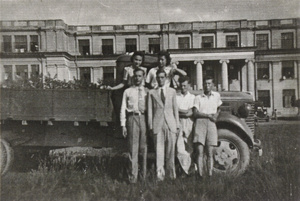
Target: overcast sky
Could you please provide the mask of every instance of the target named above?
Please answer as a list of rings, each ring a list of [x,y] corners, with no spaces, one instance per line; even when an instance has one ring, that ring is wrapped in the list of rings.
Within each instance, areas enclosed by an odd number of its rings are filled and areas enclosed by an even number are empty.
[[[133,24],[174,22],[197,21],[209,21],[222,20],[245,19],[251,20],[268,19],[289,18],[300,17],[300,0],[0,0],[0,11],[1,20],[34,20],[57,19],[61,19],[70,25],[84,25]]]

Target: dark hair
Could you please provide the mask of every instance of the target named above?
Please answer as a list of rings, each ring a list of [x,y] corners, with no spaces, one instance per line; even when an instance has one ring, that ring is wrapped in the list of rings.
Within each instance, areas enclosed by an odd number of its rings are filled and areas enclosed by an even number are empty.
[[[213,77],[209,76],[205,76],[207,77],[204,77],[203,81],[209,80],[213,80],[212,81],[214,84],[214,80]]]
[[[140,51],[135,51],[133,55],[131,57],[131,62],[133,62],[134,57],[137,56],[141,56],[142,58],[142,64],[144,61],[144,52]]]
[[[165,75],[166,76],[167,76],[167,72],[166,74],[165,70],[161,69],[158,69],[156,73],[156,78],[160,73],[164,73]]]
[[[187,76],[180,76],[179,80],[178,80],[180,84],[186,81],[190,84],[190,78]]]
[[[165,57],[167,61],[166,64],[166,65],[170,65],[171,61],[170,53],[166,51],[160,51],[158,54],[158,59],[163,56]]]
[[[137,68],[135,69],[134,70],[134,74],[139,71],[142,71],[144,76],[145,76],[145,71],[141,68]]]

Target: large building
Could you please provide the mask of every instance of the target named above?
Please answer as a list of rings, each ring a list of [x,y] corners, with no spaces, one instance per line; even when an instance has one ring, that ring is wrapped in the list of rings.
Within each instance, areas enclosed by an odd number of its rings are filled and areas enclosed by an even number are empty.
[[[209,75],[215,77],[216,90],[223,91],[251,91],[257,100],[263,101],[270,114],[276,109],[278,116],[293,116],[297,114],[297,109],[294,105],[295,100],[299,99],[300,78],[300,18],[291,19],[251,20],[216,21],[168,23],[158,24],[79,26],[67,25],[61,20],[1,21],[1,69],[1,83],[8,79],[28,78],[33,74],[40,74],[54,76],[61,80],[81,79],[95,83],[99,80],[116,79],[115,61],[119,55],[137,50],[144,51],[148,53],[156,53],[161,50],[167,50],[171,53],[172,64],[185,70],[192,79],[192,85],[194,89],[202,89],[203,76]]]

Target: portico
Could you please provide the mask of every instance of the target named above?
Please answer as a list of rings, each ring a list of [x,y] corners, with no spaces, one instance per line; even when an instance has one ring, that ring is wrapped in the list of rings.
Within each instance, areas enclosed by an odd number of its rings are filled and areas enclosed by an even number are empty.
[[[224,48],[217,48],[219,49],[205,50],[201,49],[181,50],[170,50],[172,60],[174,64],[177,64],[177,67],[184,69],[188,75],[191,79],[193,88],[199,90],[203,89],[203,78],[206,76],[210,76],[214,78],[215,82],[216,90],[221,91],[246,91],[255,92],[255,86],[254,52],[255,48],[241,48],[233,50]]]

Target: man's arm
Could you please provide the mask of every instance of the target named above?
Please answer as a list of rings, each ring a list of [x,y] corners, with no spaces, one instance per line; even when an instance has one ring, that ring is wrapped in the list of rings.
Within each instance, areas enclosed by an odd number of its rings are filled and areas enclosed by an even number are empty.
[[[196,118],[209,118],[209,115],[204,113],[199,112],[197,108],[195,107],[193,107],[193,117]]]
[[[151,135],[152,134],[151,132],[153,132],[152,121],[153,121],[152,117],[153,119],[152,109],[153,111],[152,105],[152,101],[151,94],[152,93],[148,92],[147,97],[147,112],[148,122],[147,120],[148,124],[148,127],[150,131]]]
[[[122,101],[122,103],[120,113],[120,119],[121,123],[122,131],[123,136],[126,137],[127,135],[127,130],[125,124],[126,126],[126,103],[127,95],[127,91],[125,90],[123,94]]]
[[[185,118],[193,116],[193,110],[192,109],[184,110],[179,109],[179,117],[184,117]]]
[[[176,122],[177,125],[176,126],[178,130],[180,127],[179,119],[179,115],[176,96],[176,92],[174,89],[173,97],[173,101],[172,99],[173,105],[173,110]]]

